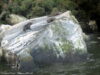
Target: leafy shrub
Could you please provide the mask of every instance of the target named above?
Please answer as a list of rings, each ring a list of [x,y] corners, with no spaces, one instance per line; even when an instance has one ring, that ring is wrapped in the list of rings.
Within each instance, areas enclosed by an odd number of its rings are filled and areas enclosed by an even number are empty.
[[[45,12],[44,8],[37,6],[36,6],[32,8],[32,12],[30,12],[34,15],[31,16],[43,16]]]

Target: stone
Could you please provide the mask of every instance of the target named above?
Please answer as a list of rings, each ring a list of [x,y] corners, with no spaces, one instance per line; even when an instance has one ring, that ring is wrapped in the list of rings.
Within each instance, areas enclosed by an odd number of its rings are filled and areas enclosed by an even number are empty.
[[[20,59],[21,66],[24,66],[24,68],[20,68],[23,70],[25,67],[27,70],[27,67],[33,69],[31,68],[35,68],[34,65],[36,64],[40,65],[41,64],[49,64],[57,62],[65,62],[70,60],[70,58],[74,59],[74,61],[78,61],[75,58],[75,56],[79,56],[78,57],[77,59],[81,59],[80,56],[83,58],[82,55],[87,54],[87,48],[83,37],[83,33],[81,28],[78,22],[74,16],[72,15],[70,11],[68,11],[66,12],[56,16],[54,16],[55,19],[48,23],[48,19],[52,17],[45,16],[32,19],[27,20],[19,23],[12,26],[11,27],[11,28],[6,31],[5,32],[3,37],[2,38],[1,45],[2,49],[6,52],[11,52],[16,54]],[[26,27],[27,25],[31,26],[25,30],[24,29],[25,25]],[[31,65],[27,64],[30,63]]]
[[[97,24],[95,20],[90,20],[88,26],[89,24],[90,28],[94,31],[97,31],[98,29]]]
[[[1,58],[3,55],[2,48],[0,48],[0,60],[1,62]]]
[[[8,18],[6,19],[10,24],[14,24],[13,25],[26,20],[28,19],[24,17],[19,15],[14,14],[10,14]]]

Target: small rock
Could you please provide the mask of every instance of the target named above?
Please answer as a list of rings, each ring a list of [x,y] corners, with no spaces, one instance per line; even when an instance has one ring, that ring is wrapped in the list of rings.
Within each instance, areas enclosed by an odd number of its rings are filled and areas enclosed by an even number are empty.
[[[0,49],[0,61],[1,59],[1,58],[3,54],[1,47]]]
[[[27,18],[25,18],[25,17],[14,14],[10,14],[8,18],[7,17],[7,21],[11,24],[16,24],[23,21],[27,20]]]
[[[100,37],[98,37],[96,38],[100,40]]]

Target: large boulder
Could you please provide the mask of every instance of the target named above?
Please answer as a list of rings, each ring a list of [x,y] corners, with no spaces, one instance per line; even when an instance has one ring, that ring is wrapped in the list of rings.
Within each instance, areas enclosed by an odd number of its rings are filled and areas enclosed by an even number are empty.
[[[11,52],[15,54],[19,57],[20,61],[21,68],[23,71],[23,69],[28,71],[28,68],[33,69],[35,64],[48,64],[56,62],[65,62],[70,60],[68,59],[73,59],[73,57],[76,62],[77,60],[75,58],[76,55],[78,60],[79,58],[77,57],[82,57],[83,59],[82,55],[87,54],[87,48],[83,38],[83,33],[81,28],[78,22],[75,18],[71,13],[72,12],[68,11],[64,13],[63,14],[51,17],[46,16],[32,19],[19,23],[13,26],[8,30],[4,32],[4,37],[2,38],[1,47],[3,48],[4,52]]]

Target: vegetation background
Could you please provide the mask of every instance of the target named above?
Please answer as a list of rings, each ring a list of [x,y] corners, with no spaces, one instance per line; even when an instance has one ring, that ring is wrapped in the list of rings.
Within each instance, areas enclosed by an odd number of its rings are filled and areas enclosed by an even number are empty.
[[[100,13],[99,15],[100,11],[100,0],[0,0],[0,23],[7,23],[6,19],[8,16],[8,15],[13,13],[14,14],[21,15],[27,18],[31,18],[45,15],[54,15],[58,12],[64,12],[68,10],[72,11],[72,13],[76,16],[80,23],[82,23],[84,27],[84,22],[85,24],[88,20],[93,19],[95,19],[98,23],[100,20]]]

